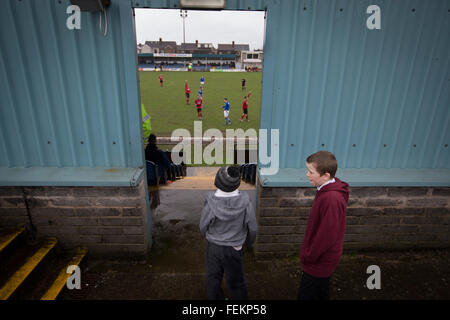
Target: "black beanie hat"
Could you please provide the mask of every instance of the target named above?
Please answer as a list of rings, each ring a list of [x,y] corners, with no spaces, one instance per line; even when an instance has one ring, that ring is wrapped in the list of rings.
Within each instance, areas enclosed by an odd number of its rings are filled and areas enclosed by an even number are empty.
[[[225,192],[231,192],[235,190],[239,187],[240,183],[240,179],[239,168],[235,166],[226,166],[220,168],[217,173],[215,179],[214,183],[217,188]]]
[[[156,144],[156,135],[152,133],[151,133],[148,138],[149,143],[152,144]]]

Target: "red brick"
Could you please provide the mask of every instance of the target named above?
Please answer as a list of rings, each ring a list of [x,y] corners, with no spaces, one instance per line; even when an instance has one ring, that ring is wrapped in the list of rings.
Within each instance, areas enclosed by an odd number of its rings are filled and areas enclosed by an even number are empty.
[[[348,207],[359,207],[364,205],[364,203],[362,199],[356,198],[349,198],[348,205]]]
[[[18,196],[23,196],[23,191],[21,187],[0,187],[0,197],[8,197],[13,196],[11,197]]]
[[[387,193],[388,197],[409,197],[426,196],[428,192],[429,189],[425,187],[397,187],[393,188],[388,188],[388,192]]]
[[[144,233],[144,228],[141,226],[125,226],[127,227],[123,227],[123,234],[128,235],[143,235]]]
[[[122,211],[122,215],[125,216],[141,216],[145,213],[143,211],[144,209],[142,208],[123,208]]]
[[[360,234],[375,233],[379,231],[380,230],[380,226],[376,225],[375,226],[371,225],[348,225],[347,224],[345,233],[352,234]]]
[[[408,207],[394,208],[396,207],[392,208],[384,208],[383,211],[385,215],[395,215],[400,216],[400,215],[404,216],[415,215],[423,216],[425,212],[424,208]]]
[[[360,217],[356,216],[346,216],[346,225],[359,225],[360,223]]]
[[[0,198],[0,207],[9,208],[23,208],[25,207],[25,203],[23,197],[7,197],[3,198]]]
[[[144,236],[142,235],[103,235],[102,238],[102,243],[109,243],[128,244],[140,244],[144,243]]]
[[[445,234],[450,233],[450,226],[448,225],[437,225],[429,224],[427,225],[421,225],[417,228],[420,228],[420,232],[425,233],[434,233],[438,234],[439,233],[443,233]]]
[[[376,199],[367,199],[366,201],[366,205],[369,207],[378,207],[397,206],[401,204],[402,204],[402,200],[398,199],[386,198],[378,198]]]
[[[261,208],[262,207],[278,207],[278,203],[279,199],[277,198],[262,198],[259,200]]]
[[[449,198],[445,197],[446,198],[434,197],[430,197],[428,198],[408,199],[406,202],[408,206],[432,207],[448,207],[449,205]]]
[[[275,243],[277,244],[271,243],[266,243],[262,244],[258,242],[255,246],[256,251],[261,252],[265,252],[270,251],[274,252],[279,251],[287,251],[298,252],[300,248],[300,244],[290,243]]]
[[[91,216],[104,217],[117,216],[121,215],[121,211],[122,212],[120,208],[99,208],[92,207],[88,208],[76,208],[76,215],[79,216]]]
[[[119,196],[122,197],[139,197],[140,193],[140,189],[137,187],[122,187],[118,189],[119,193]]]
[[[41,216],[50,217],[64,217],[77,216],[77,211],[72,208],[61,208],[48,207],[44,208],[34,208],[30,210],[32,217],[43,217]]]
[[[307,223],[307,219],[291,218],[283,218],[279,217],[275,218],[270,218],[264,217],[266,218],[261,218],[258,220],[258,224],[262,226],[264,225],[267,226],[283,226],[306,225]]]
[[[350,197],[361,198],[371,198],[375,197],[384,196],[387,194],[387,188],[383,187],[353,187],[355,188],[350,188]]]
[[[440,188],[433,188],[432,191],[432,196],[437,196],[450,197],[450,187],[442,187]]]
[[[425,208],[425,214],[428,216],[437,216],[450,215],[450,208]]]
[[[117,217],[113,217],[111,218],[100,218],[99,224],[101,225],[108,226],[138,226],[142,225],[142,219],[140,218],[129,218]]]
[[[365,208],[347,208],[347,216],[370,216],[379,215],[383,213],[383,210],[380,208],[367,208],[363,207]]]
[[[422,217],[402,217],[401,220],[402,224],[412,224],[416,225],[429,224],[443,224],[445,221],[443,217],[434,217],[424,216]]]
[[[298,253],[298,249],[296,250],[287,251],[267,252],[255,252],[255,256],[257,260],[262,260],[260,261],[267,260],[271,260],[281,258],[281,259],[288,258],[296,257],[297,259]]]
[[[309,209],[295,208],[261,208],[259,213],[260,217],[296,217],[294,216],[303,217],[308,217],[309,213]]]
[[[285,234],[293,234],[297,233],[298,234],[302,234],[304,233],[306,229],[306,225],[298,225],[294,226],[259,226],[258,230],[258,234],[261,235],[266,235]]]
[[[361,217],[361,224],[364,225],[371,225],[390,224],[399,224],[400,220],[400,218],[391,216],[363,216],[365,217]]]
[[[81,235],[97,235],[95,234],[102,235],[118,235],[123,234],[123,232],[122,227],[85,227],[83,226],[79,228],[79,231]]]
[[[280,207],[311,207],[314,199],[310,198],[284,198],[280,199]]]
[[[77,198],[84,197],[118,197],[119,195],[119,191],[118,187],[74,187],[73,189],[72,187],[72,192],[73,196]]]
[[[258,243],[298,243],[298,244],[303,241],[303,235],[297,234],[290,234],[286,235],[258,235],[258,240],[257,238]]]
[[[282,187],[280,188],[263,188],[260,193],[260,197],[263,198],[284,197],[295,197],[299,194],[299,189],[297,188],[290,188]]]
[[[388,233],[414,233],[419,232],[419,226],[411,225],[386,225],[381,228],[381,232]]]
[[[7,217],[14,216],[27,216],[27,212],[26,208],[10,208],[0,207],[0,218],[2,218],[6,219]]]

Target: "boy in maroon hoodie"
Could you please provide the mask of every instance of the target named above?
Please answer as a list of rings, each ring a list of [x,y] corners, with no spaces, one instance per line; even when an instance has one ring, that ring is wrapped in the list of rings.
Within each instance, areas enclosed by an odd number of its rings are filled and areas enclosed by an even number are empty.
[[[329,281],[339,262],[342,255],[346,211],[349,195],[348,184],[335,177],[337,169],[337,160],[332,153],[325,151],[320,151],[311,155],[306,160],[308,182],[318,189],[311,209],[303,242],[299,257],[303,267],[303,271],[298,292],[298,300],[329,300]]]

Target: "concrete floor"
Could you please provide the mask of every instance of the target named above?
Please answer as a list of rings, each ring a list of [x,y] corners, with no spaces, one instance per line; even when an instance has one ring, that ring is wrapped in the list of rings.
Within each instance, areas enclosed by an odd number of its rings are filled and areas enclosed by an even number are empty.
[[[214,181],[217,170],[221,167],[187,167],[187,176],[170,184],[159,187],[160,204],[152,213],[153,225],[170,223],[166,226],[174,226],[172,232],[179,228],[187,225],[198,226],[203,206],[207,193],[215,191]],[[248,193],[254,208],[256,204],[256,190],[255,186],[241,181],[239,191]]]
[[[144,261],[102,260],[87,258],[82,269],[82,290],[65,291],[59,299],[120,299],[197,300],[206,299],[205,268],[204,264],[206,243],[199,231],[198,225],[205,196],[207,192],[215,190],[213,183],[217,168],[189,168],[187,177],[160,188],[160,204],[153,214],[152,232],[153,236],[153,246],[149,257]],[[330,287],[330,298],[334,300],[413,299],[450,299],[450,249],[441,250],[413,250],[397,252],[344,252],[341,262],[332,277]],[[291,300],[296,299],[301,272],[301,266],[297,257],[267,261],[256,261],[251,250],[246,249],[244,263],[249,296],[250,300]],[[380,290],[369,290],[366,286],[366,281],[369,276],[366,271],[369,265],[380,265],[382,286]],[[256,195],[254,186],[243,184],[241,190],[249,193],[254,204]]]

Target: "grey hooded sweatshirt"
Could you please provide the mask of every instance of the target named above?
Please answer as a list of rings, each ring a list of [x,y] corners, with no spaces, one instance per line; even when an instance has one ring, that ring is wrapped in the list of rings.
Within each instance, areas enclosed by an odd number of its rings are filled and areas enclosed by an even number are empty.
[[[200,221],[200,232],[205,236],[208,241],[221,246],[241,246],[246,242],[247,246],[251,247],[256,237],[257,227],[255,213],[247,193],[243,193],[239,192],[239,195],[230,197],[216,197],[213,191],[207,194]]]

